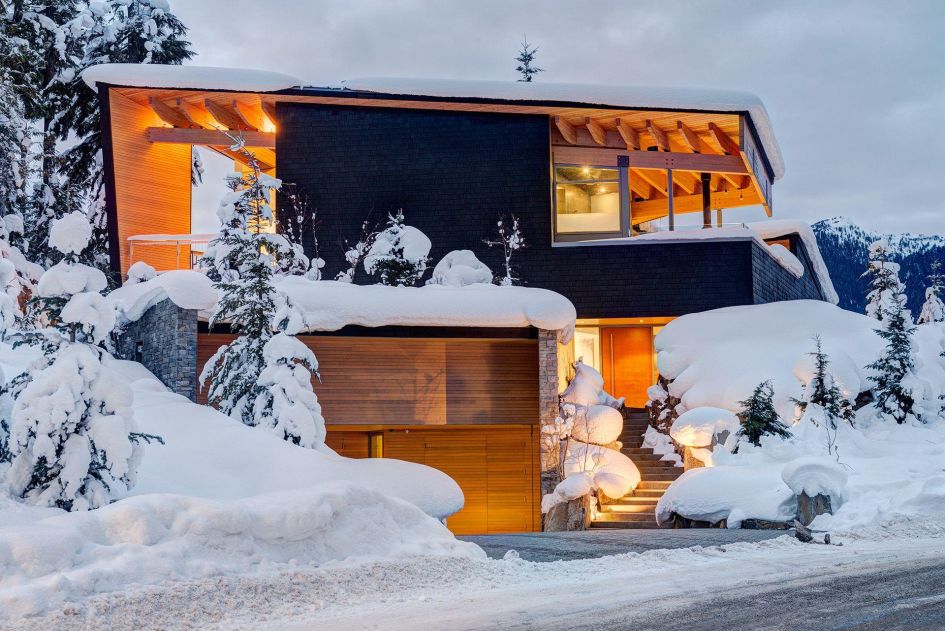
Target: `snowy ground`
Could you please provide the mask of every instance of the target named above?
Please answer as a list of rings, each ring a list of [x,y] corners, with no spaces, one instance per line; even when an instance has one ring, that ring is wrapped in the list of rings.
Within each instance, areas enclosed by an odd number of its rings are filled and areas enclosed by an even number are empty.
[[[793,580],[802,586],[822,577],[842,582],[846,576],[940,563],[945,534],[941,519],[890,522],[855,533],[834,536],[843,546],[802,544],[787,536],[768,541],[676,550],[660,550],[588,560],[550,563],[446,557],[347,564],[327,564],[322,567],[221,577],[127,590],[122,593],[97,597],[40,618],[27,619],[11,628],[71,628],[310,629],[449,629],[578,627],[616,617],[683,609],[689,604],[772,588],[782,591]]]

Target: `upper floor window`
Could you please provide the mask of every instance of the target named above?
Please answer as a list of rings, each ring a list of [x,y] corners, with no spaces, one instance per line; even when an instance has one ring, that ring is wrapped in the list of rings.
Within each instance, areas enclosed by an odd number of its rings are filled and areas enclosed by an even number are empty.
[[[622,220],[621,177],[617,168],[568,165],[555,165],[554,172],[555,210],[555,232],[557,240],[577,240],[595,237],[618,236],[622,234]]]

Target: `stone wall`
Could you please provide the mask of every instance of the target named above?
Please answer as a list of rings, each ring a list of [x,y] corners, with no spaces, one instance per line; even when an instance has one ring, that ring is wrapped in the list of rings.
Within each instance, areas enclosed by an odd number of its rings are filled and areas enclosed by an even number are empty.
[[[165,299],[145,312],[139,320],[128,325],[118,340],[117,349],[119,357],[140,362],[153,373],[171,390],[194,401],[196,400],[197,358],[197,311],[179,308],[170,299]]]
[[[553,422],[558,415],[559,372],[558,361],[558,352],[557,331],[552,330],[538,329],[539,393],[539,412],[541,424]]]

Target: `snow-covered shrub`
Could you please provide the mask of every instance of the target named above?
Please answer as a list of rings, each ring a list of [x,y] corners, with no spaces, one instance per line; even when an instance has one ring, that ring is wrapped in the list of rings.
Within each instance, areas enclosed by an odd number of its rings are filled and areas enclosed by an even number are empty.
[[[741,402],[741,410],[738,416],[742,425],[738,431],[738,437],[745,437],[751,444],[760,445],[761,436],[774,435],[786,438],[791,436],[789,429],[780,419],[774,407],[773,400],[773,389],[770,380],[758,385],[749,398]]]
[[[156,277],[158,272],[153,267],[143,261],[137,261],[128,268],[126,284],[135,284],[148,281]]]
[[[432,244],[428,237],[417,228],[406,225],[402,208],[394,215],[390,215],[385,229],[377,234],[364,259],[364,271],[370,275],[377,275],[385,286],[413,286],[417,284],[427,269]]]
[[[620,498],[636,488],[641,479],[639,471],[631,459],[620,452],[606,447],[570,440],[564,458],[564,471],[566,478],[579,473],[590,473],[594,482],[594,489],[600,489],[609,498]]]
[[[624,398],[615,398],[603,390],[604,381],[600,373],[590,366],[578,360],[574,365],[575,375],[561,396],[563,402],[586,407],[599,404],[605,405],[619,409],[623,406]]]
[[[656,454],[662,456],[660,461],[669,461],[678,466],[683,466],[681,458],[677,452],[670,436],[666,433],[661,432],[651,425],[647,429],[643,436],[643,441],[642,446],[650,449]]]
[[[371,248],[380,231],[378,226],[368,217],[362,222],[360,239],[352,246],[345,239],[345,259],[349,269],[339,271],[334,280],[341,282],[353,283],[357,269]]]
[[[624,422],[622,414],[616,409],[612,407],[598,404],[588,407],[583,414],[577,416],[573,425],[571,436],[578,441],[603,445],[609,445],[616,441],[622,432]]]
[[[738,417],[730,411],[725,409],[705,406],[692,409],[682,414],[674,421],[669,434],[675,442],[688,447],[708,447],[725,435],[732,436],[740,429],[740,423]]]
[[[493,279],[493,273],[490,268],[476,258],[475,254],[469,250],[455,250],[446,254],[434,268],[432,276],[425,284],[430,285],[443,285],[459,287],[480,283],[491,283]]]
[[[900,265],[891,260],[892,252],[885,240],[879,240],[870,245],[869,252],[869,259],[867,271],[862,275],[870,278],[870,290],[867,297],[866,313],[869,317],[882,321],[888,312],[892,310],[896,304],[905,304],[906,299],[904,286],[899,278]]]
[[[512,263],[512,258],[517,251],[527,246],[520,229],[519,220],[514,214],[509,217],[501,217],[497,222],[497,238],[490,240],[485,240],[484,243],[491,247],[502,246],[505,272],[503,277],[496,277],[495,282],[503,286],[509,286],[520,284],[521,280],[516,276]]]
[[[922,406],[924,395],[924,387],[915,373],[915,358],[912,339],[915,328],[908,310],[904,306],[904,302],[895,302],[886,313],[880,328],[875,332],[887,342],[883,354],[868,367],[874,372],[869,376],[872,383],[876,409],[882,418],[902,423],[922,421]]]
[[[14,493],[31,503],[73,510],[93,509],[119,498],[134,485],[136,470],[142,454],[138,440],[154,438],[136,433],[131,407],[133,396],[128,384],[101,363],[104,352],[98,346],[115,326],[115,311],[99,292],[107,285],[102,272],[78,262],[79,255],[86,247],[92,232],[83,214],[74,212],[50,223],[50,242],[63,254],[63,259],[44,273],[38,284],[35,300],[41,319],[51,327],[31,334],[26,338],[41,346],[43,354],[24,372],[3,388],[14,402],[4,421],[9,433],[7,456],[11,463],[5,478]]]
[[[264,345],[263,354],[266,364],[256,383],[262,390],[254,401],[254,415],[259,425],[271,430],[285,440],[306,448],[314,448],[324,443],[326,432],[320,406],[312,387],[312,374],[317,375],[318,364],[314,354],[306,345],[293,336],[279,332]]]
[[[669,392],[670,381],[661,375],[656,384],[649,386],[646,392],[648,400],[645,405],[649,418],[650,425],[663,433],[668,435],[669,430],[676,418],[682,413],[680,400]]]
[[[833,507],[837,508],[844,498],[848,475],[846,469],[841,465],[828,458],[813,456],[805,456],[791,461],[784,465],[781,472],[782,479],[795,495],[805,493],[810,497],[821,495],[829,496],[833,502]]]
[[[564,478],[562,467],[562,444],[570,437],[574,423],[574,410],[567,416],[557,416],[552,423],[544,423],[541,428],[541,471],[555,470],[560,478]]]
[[[276,221],[269,203],[272,191],[281,187],[281,181],[262,173],[254,155],[246,149],[241,139],[236,140],[231,150],[242,152],[251,168],[237,179],[228,178],[232,190],[223,199],[218,210],[222,231],[209,245],[202,260],[220,295],[209,321],[211,327],[220,322],[226,322],[237,336],[232,342],[221,347],[208,361],[199,377],[203,387],[209,383],[208,400],[223,412],[252,426],[257,424],[255,400],[266,389],[257,381],[267,364],[263,351],[273,332],[278,294],[274,285],[274,278],[278,270],[295,269],[299,251],[284,236],[263,231],[263,227]]]
[[[809,425],[823,431],[828,454],[838,456],[836,440],[838,428],[843,424],[853,424],[855,414],[849,400],[838,386],[830,369],[830,361],[823,349],[820,337],[815,337],[816,350],[809,354],[814,357],[815,369],[813,376],[803,388],[803,396],[795,402],[801,416],[795,428],[806,434],[810,431]]]

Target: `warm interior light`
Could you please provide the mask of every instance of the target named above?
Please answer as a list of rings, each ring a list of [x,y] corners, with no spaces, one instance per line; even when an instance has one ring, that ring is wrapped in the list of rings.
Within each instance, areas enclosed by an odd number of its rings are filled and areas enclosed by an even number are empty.
[[[590,168],[586,166],[584,167],[583,167],[581,172],[583,176],[589,176],[590,174]]]

